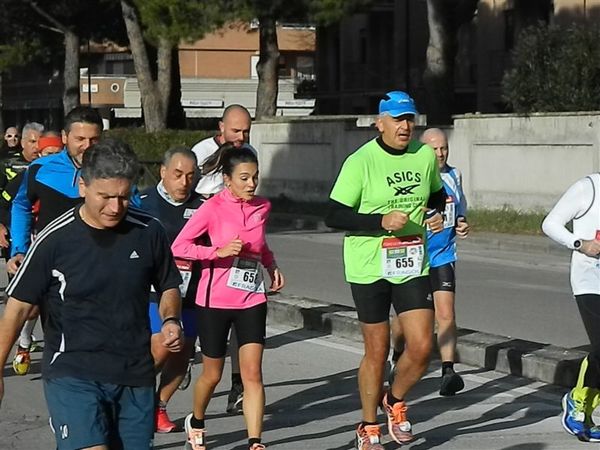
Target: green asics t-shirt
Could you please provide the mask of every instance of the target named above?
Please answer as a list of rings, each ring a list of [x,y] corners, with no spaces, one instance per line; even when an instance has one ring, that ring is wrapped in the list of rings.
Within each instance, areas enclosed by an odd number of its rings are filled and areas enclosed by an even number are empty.
[[[422,207],[426,206],[431,193],[439,191],[443,186],[433,148],[416,141],[411,141],[405,153],[394,155],[387,152],[373,139],[362,146],[345,160],[330,195],[331,199],[352,208],[360,214],[386,214],[396,209],[409,214],[409,220],[403,228],[395,232],[380,231],[348,232],[344,240],[344,260],[346,280],[353,283],[369,284],[382,279],[398,284],[429,273],[429,262],[426,252],[426,232]]]

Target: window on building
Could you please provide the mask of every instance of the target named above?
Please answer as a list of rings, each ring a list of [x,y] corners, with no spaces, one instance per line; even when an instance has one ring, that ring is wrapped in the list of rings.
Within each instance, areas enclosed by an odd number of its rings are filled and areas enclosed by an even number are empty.
[[[363,27],[359,32],[359,63],[364,64],[368,63],[367,62],[368,45],[367,44],[367,35],[366,31]]]
[[[123,60],[119,61],[106,61],[106,69],[107,75],[131,75],[135,74],[135,70],[133,60]]]
[[[504,46],[505,50],[512,50],[514,46],[515,22],[515,13],[514,9],[508,9],[504,11]]]

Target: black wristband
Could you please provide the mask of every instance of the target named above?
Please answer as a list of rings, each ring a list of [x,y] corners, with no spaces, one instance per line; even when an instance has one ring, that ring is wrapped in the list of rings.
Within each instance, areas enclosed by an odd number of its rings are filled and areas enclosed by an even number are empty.
[[[176,322],[182,329],[182,324],[180,318],[175,316],[170,316],[172,317],[168,317],[163,320],[162,323],[161,327],[165,325],[167,322],[171,321]]]

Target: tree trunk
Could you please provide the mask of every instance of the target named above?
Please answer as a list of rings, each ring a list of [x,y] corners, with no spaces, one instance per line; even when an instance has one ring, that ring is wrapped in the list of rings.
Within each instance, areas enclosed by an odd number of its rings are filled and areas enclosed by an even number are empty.
[[[426,66],[423,79],[426,91],[427,107],[427,119],[429,124],[448,124],[452,121],[451,116],[454,110],[454,79],[455,61],[458,45],[457,38],[459,27],[471,21],[477,8],[477,0],[427,0],[429,32],[429,42],[426,54]]]
[[[63,110],[65,115],[80,104],[80,84],[79,61],[79,36],[70,30],[66,30],[64,36],[65,60],[63,79],[64,79],[63,102]],[[90,85],[87,89],[91,89]]]
[[[166,118],[157,85],[153,79],[140,24],[136,10],[127,0],[121,0],[122,11],[132,54],[139,87],[146,131],[151,132],[162,130],[166,128]]]
[[[175,129],[186,129],[186,116],[181,101],[182,94],[181,91],[181,79],[179,61],[179,51],[175,47],[171,57],[171,65],[172,69],[171,80],[171,92],[169,100],[167,119],[167,127]]]
[[[157,82],[158,92],[160,97],[161,111],[163,115],[162,119],[166,126],[170,95],[171,93],[172,60],[173,46],[167,39],[160,37],[157,52]]]
[[[257,71],[259,79],[257,91],[255,119],[261,118],[275,115],[277,107],[278,85],[278,75],[279,53],[276,30],[276,23],[274,17],[266,17],[264,16],[259,18],[259,38],[260,56],[257,65]]]
[[[456,50],[452,51],[452,46],[449,41],[456,38],[451,33],[449,19],[446,15],[447,10],[444,5],[444,0],[427,0],[429,31],[429,41],[426,56],[426,66],[424,74],[424,81],[427,103],[427,117],[428,123],[437,125],[450,123],[454,97],[454,59]]]

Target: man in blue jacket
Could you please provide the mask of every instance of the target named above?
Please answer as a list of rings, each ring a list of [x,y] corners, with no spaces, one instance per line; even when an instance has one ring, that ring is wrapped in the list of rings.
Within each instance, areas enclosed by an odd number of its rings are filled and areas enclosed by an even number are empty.
[[[10,229],[12,242],[10,258],[7,262],[7,270],[10,276],[15,274],[31,244],[31,237],[39,232],[48,224],[63,213],[82,201],[79,193],[78,182],[83,155],[88,148],[99,140],[103,127],[102,118],[96,110],[88,107],[76,107],[67,114],[62,135],[64,147],[61,152],[33,161],[25,171],[21,184],[12,204]],[[13,367],[16,373],[23,375],[28,372],[30,364],[30,348],[19,345],[13,361]],[[35,324],[35,317],[25,324],[25,333],[31,333]],[[31,208],[37,203],[39,204],[38,214],[35,219]]]

